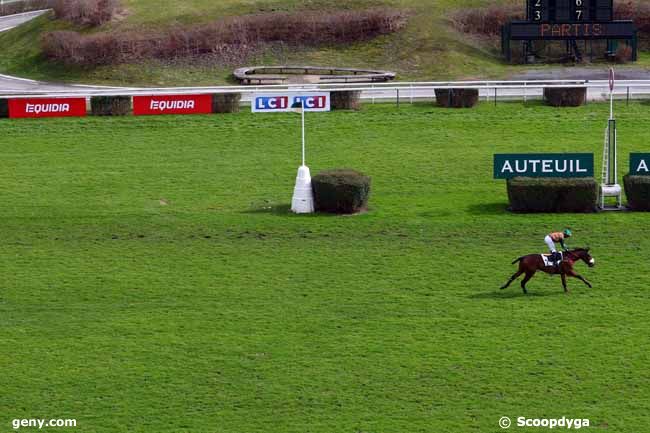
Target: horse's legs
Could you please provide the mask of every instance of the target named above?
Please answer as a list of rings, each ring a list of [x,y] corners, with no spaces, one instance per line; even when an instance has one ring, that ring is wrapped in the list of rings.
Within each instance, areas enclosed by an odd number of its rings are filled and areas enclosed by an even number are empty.
[[[527,290],[525,286],[526,284],[532,277],[535,273],[534,271],[528,271],[525,276],[524,278],[521,282],[521,286],[524,294],[527,294]]]
[[[566,279],[566,275],[565,273],[561,273],[562,284],[564,289],[564,292],[567,293],[569,292],[567,286]]]
[[[588,281],[583,277],[575,272],[576,271],[572,269],[568,274],[570,276],[576,278],[580,280],[584,283],[590,288],[592,288],[592,286],[590,282]]]
[[[506,288],[516,279],[524,272],[522,270],[518,270],[516,273],[511,276],[507,283],[500,287],[501,291],[502,290]]]

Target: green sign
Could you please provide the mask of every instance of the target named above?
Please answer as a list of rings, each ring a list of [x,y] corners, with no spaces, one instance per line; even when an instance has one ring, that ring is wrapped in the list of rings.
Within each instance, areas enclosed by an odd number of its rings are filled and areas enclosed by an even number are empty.
[[[631,175],[641,175],[650,176],[650,154],[646,153],[630,153],[630,167],[629,171]]]
[[[570,154],[494,154],[494,179],[506,179],[516,177],[554,177],[559,178],[582,177],[594,177],[594,158],[593,154],[582,153]]]

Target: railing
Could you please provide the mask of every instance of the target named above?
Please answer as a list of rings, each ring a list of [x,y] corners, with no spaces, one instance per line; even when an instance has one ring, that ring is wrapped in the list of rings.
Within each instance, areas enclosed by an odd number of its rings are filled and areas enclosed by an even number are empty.
[[[604,80],[593,81],[581,80],[538,80],[536,81],[449,81],[370,83],[301,84],[253,86],[218,86],[162,88],[158,87],[107,87],[71,86],[57,90],[44,90],[39,88],[40,83],[33,82],[34,90],[0,90],[0,98],[36,97],[105,96],[170,95],[224,93],[241,93],[244,101],[248,100],[253,93],[279,93],[309,91],[360,91],[362,99],[400,102],[404,100],[412,101],[433,99],[435,89],[456,88],[478,89],[480,96],[487,101],[508,100],[525,100],[541,97],[543,88],[587,88],[589,100],[600,100],[609,95],[608,81]],[[650,98],[650,80],[622,80],[616,82],[614,97],[630,99]]]

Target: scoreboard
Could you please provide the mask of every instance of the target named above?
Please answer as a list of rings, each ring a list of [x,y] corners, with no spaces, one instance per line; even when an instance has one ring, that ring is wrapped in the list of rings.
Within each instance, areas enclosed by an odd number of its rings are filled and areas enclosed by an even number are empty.
[[[508,22],[502,29],[502,50],[507,60],[511,60],[510,41],[523,41],[525,45],[525,58],[532,50],[533,42],[539,40],[556,40],[567,41],[568,46],[580,57],[576,40],[605,40],[609,42],[623,40],[632,48],[632,60],[636,60],[638,40],[636,27],[631,20],[614,20],[614,0],[526,0],[526,20]]]
[[[605,22],[613,20],[613,0],[528,0],[527,9],[527,16],[529,21],[538,22]]]

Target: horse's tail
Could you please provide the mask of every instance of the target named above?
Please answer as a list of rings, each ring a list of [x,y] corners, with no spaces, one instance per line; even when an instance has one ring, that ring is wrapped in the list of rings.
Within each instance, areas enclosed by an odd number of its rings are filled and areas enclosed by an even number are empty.
[[[511,264],[514,264],[519,262],[525,258],[525,256],[522,256],[514,260]]]

